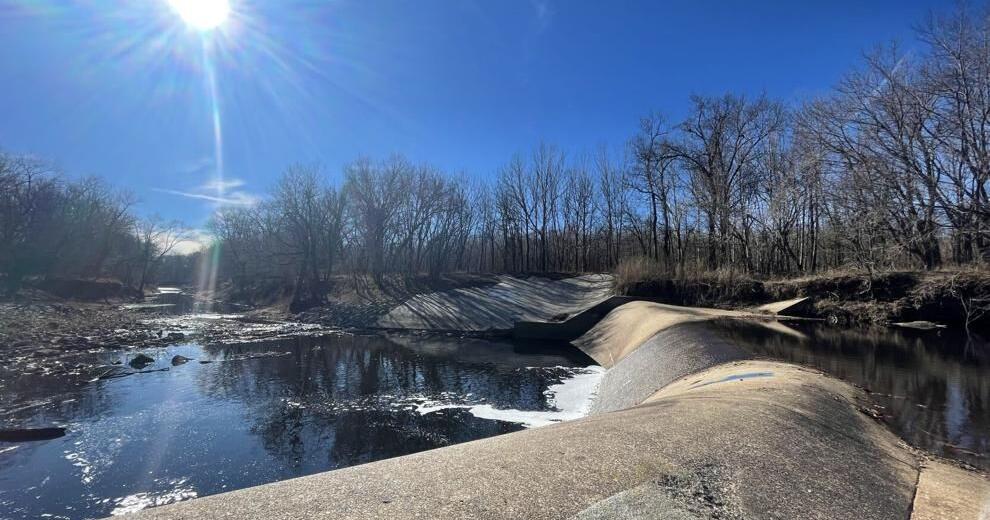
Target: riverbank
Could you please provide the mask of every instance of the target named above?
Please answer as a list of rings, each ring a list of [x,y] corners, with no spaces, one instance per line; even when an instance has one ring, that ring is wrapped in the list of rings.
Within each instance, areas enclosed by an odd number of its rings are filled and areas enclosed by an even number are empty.
[[[990,271],[973,269],[935,272],[897,271],[874,274],[843,272],[784,279],[760,280],[732,273],[704,274],[690,277],[672,278],[644,269],[620,269],[615,288],[618,294],[655,299],[675,305],[732,309],[758,306],[768,302],[805,297],[812,299],[812,304],[806,311],[807,316],[829,320],[833,324],[886,326],[891,323],[924,320],[943,323],[957,327],[965,327],[967,320],[973,330],[990,330]]]
[[[19,295],[17,300],[0,302],[0,365],[10,370],[55,375],[68,373],[78,368],[66,364],[78,354],[122,349],[135,352],[194,341],[204,344],[256,341],[298,334],[322,334],[341,330],[364,331],[444,329],[478,333],[489,322],[511,329],[512,321],[525,316],[548,317],[581,307],[588,300],[606,297],[611,291],[610,281],[605,278],[588,283],[576,279],[553,275],[523,277],[465,274],[436,277],[410,276],[388,276],[377,282],[365,276],[339,277],[331,283],[323,303],[294,313],[286,297],[237,294],[228,288],[207,295],[170,289],[162,293],[151,293],[141,300],[111,297],[105,292],[87,291],[74,298],[66,287],[118,286],[106,283],[60,283],[57,294],[36,288]],[[450,308],[470,308],[474,326],[465,328],[463,323],[451,321],[453,316],[468,316],[467,312],[449,313]]]
[[[0,366],[10,372],[56,376],[78,376],[91,367],[77,361],[88,354],[118,351],[127,352],[134,356],[168,346],[187,343],[214,344],[249,342],[303,334],[333,333],[336,329],[321,326],[257,316],[250,312],[239,314],[181,312],[170,305],[153,303],[137,304],[122,301],[99,303],[64,300],[47,301],[0,302]]]
[[[162,330],[147,321],[153,314],[123,308],[121,303],[92,303],[65,301],[56,302],[27,301],[0,303],[0,360],[24,356],[43,358],[56,357],[63,353],[83,351],[93,349],[111,349],[127,347],[153,347],[162,346],[181,338],[165,336]]]
[[[318,298],[305,301],[296,300],[289,286],[259,284],[246,287],[235,287],[227,283],[211,294],[202,296],[242,304],[254,309],[250,314],[255,317],[276,320],[289,320],[332,327],[357,329],[375,327],[378,320],[396,307],[417,296],[439,292],[482,288],[499,283],[499,275],[478,273],[451,273],[437,276],[394,274],[387,274],[378,279],[365,274],[335,275],[326,280],[319,289],[320,293]]]

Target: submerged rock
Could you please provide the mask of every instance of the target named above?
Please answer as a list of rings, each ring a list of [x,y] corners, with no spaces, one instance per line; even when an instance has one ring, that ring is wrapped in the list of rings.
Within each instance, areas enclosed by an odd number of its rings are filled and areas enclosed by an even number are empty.
[[[172,366],[176,366],[184,364],[191,360],[191,359],[180,355],[176,355],[172,358],[171,362]]]
[[[139,370],[144,368],[149,365],[155,362],[154,358],[142,353],[140,353],[132,359],[129,363],[130,366],[134,368]]]

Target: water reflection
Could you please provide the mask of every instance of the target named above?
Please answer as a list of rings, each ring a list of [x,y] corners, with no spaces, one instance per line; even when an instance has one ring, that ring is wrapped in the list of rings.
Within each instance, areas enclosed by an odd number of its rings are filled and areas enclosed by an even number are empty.
[[[327,338],[301,337],[286,341],[203,347],[191,344],[150,352],[157,361],[146,369],[169,369],[88,383],[87,369],[80,369],[79,378],[54,378],[33,374],[0,373],[13,399],[4,398],[0,418],[6,428],[60,424],[68,429],[68,436],[51,441],[0,445],[0,517],[36,518],[45,513],[69,518],[96,517],[382,459],[521,429],[518,424],[480,419],[461,409],[445,409],[423,415],[416,410],[419,402],[483,404],[527,410],[547,410],[546,389],[591,363],[584,355],[535,352],[507,343],[449,338],[392,338],[344,335]],[[90,373],[98,370],[95,365],[126,364],[126,354],[102,354],[88,360]],[[177,354],[193,360],[173,368],[170,361]]]
[[[721,332],[750,349],[756,356],[797,363],[816,368],[869,390],[874,401],[885,408],[885,420],[893,430],[910,443],[943,456],[963,461],[985,470],[990,470],[990,378],[988,374],[990,348],[982,340],[970,338],[948,331],[925,333],[887,329],[843,329],[816,324],[790,324],[806,335],[805,339],[770,331],[760,325],[724,321],[718,325]]]

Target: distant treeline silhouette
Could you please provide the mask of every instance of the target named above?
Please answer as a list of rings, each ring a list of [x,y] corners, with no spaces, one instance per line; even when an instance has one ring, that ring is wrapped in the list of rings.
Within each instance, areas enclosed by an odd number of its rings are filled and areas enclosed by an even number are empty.
[[[156,218],[138,220],[131,211],[136,199],[126,193],[112,188],[94,177],[72,182],[63,178],[45,162],[34,158],[0,153],[0,294],[17,292],[27,278],[113,278],[134,289],[142,290],[164,258],[182,237],[182,228],[176,223],[164,223]]]
[[[454,175],[395,156],[384,160],[359,159],[345,168],[342,184],[331,184],[318,166],[291,166],[270,194],[257,206],[220,209],[208,225],[216,240],[208,254],[218,262],[220,279],[244,286],[266,279],[294,285],[298,297],[317,296],[334,273],[441,273],[455,271],[527,272],[608,271],[627,260],[648,258],[655,270],[672,275],[730,269],[756,276],[796,275],[845,266],[873,271],[894,268],[936,269],[946,264],[984,263],[990,249],[990,23],[986,11],[961,7],[947,16],[933,15],[918,31],[919,49],[907,54],[892,46],[875,49],[828,94],[791,107],[765,96],[693,96],[689,117],[677,122],[651,112],[623,147],[572,154],[545,142],[509,160],[490,177]],[[169,228],[153,225],[141,232],[127,212],[130,203],[95,182],[59,183],[44,175],[28,190],[23,161],[7,156],[0,163],[0,270],[10,279],[50,273],[119,277],[135,284],[156,270]]]

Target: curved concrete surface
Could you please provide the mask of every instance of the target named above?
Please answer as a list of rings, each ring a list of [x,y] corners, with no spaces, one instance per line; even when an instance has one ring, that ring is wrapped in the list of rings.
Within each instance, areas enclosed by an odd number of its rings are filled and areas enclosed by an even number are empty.
[[[138,516],[154,519],[199,518],[651,518],[848,518],[865,519],[978,518],[990,510],[990,485],[984,477],[939,462],[927,460],[862,411],[869,403],[862,391],[820,373],[785,363],[729,360],[743,354],[700,322],[712,315],[706,310],[686,312],[663,307],[646,310],[635,304],[632,314],[617,308],[608,334],[583,338],[592,352],[610,354],[616,379],[599,389],[602,410],[638,403],[630,407],[569,422],[141,511]]]
[[[659,332],[680,324],[729,317],[766,319],[766,315],[760,315],[739,311],[684,307],[645,301],[634,301],[621,306],[613,310],[593,328],[572,343],[603,366],[609,369],[634,351]]]
[[[796,298],[764,304],[755,308],[756,311],[770,314],[779,315],[799,312],[811,306],[811,299],[808,297],[800,297]]]
[[[696,372],[730,361],[745,359],[749,357],[745,352],[713,332],[702,323],[679,323],[656,333],[605,373],[599,385],[596,397],[590,409],[591,414],[620,410],[639,404],[663,387],[688,374]]]
[[[511,330],[516,322],[525,320],[536,321],[549,321],[555,316],[576,314],[612,296],[614,283],[612,276],[597,274],[556,280],[540,277],[522,278],[502,275],[496,285],[464,288],[416,296],[393,309],[378,321],[378,326],[393,329],[482,331],[501,330]]]
[[[865,404],[865,396],[850,386],[820,374],[782,363],[743,362],[723,365],[678,381],[641,405],[621,411],[345,469],[194,500],[145,511],[139,515],[146,518],[548,518],[606,518],[622,511],[653,519],[665,511],[675,518],[811,518],[908,519],[919,474],[919,460],[890,433],[856,408]]]
[[[951,519],[956,520],[976,518],[983,520],[990,519],[990,481],[976,474],[948,464],[936,461],[926,461],[920,475],[913,508],[912,520],[922,520]]]

